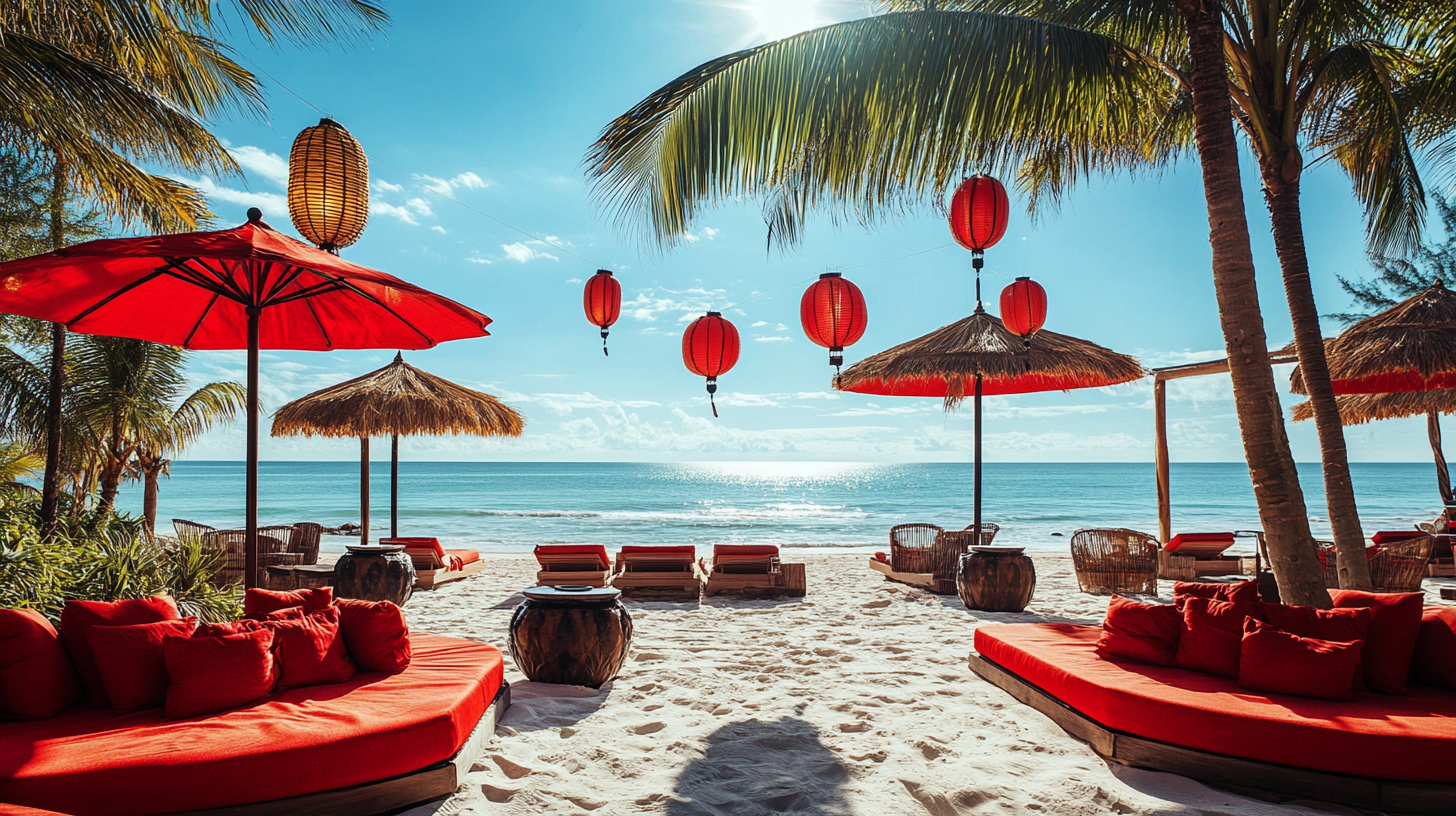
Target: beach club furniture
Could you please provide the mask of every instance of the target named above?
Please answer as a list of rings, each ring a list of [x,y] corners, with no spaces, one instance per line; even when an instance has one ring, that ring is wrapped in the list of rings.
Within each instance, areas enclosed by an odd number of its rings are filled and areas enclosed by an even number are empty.
[[[939,536],[944,530],[937,525],[922,523],[895,525],[890,531],[890,551],[887,558],[881,552],[871,557],[869,564],[872,569],[884,575],[886,579],[927,589],[937,594],[950,595],[956,593],[954,567],[945,567],[945,551],[938,547]]]
[[[215,532],[216,528],[211,526],[183,519],[173,519],[172,521],[176,535],[180,539],[200,539],[209,533]]]
[[[596,688],[616,677],[628,657],[633,629],[631,615],[618,599],[622,592],[616,588],[569,585],[561,587],[540,586],[523,589],[525,600],[515,610],[510,625],[510,649],[516,665],[531,681]]]
[[[388,601],[398,606],[404,606],[412,595],[417,581],[413,560],[401,543],[383,543],[375,545],[347,545],[345,552],[334,565],[333,592],[336,597],[376,601]]]
[[[223,564],[212,580],[222,587],[244,581],[246,561],[246,531],[241,529],[215,530],[202,536],[203,546],[223,551]],[[258,529],[258,562],[261,571],[273,566],[291,566],[298,563],[298,557],[286,551],[290,528],[269,527]]]
[[[1070,543],[1075,573],[1082,592],[1095,595],[1132,594],[1156,595],[1159,561],[1159,549],[1156,539],[1147,534],[1123,528],[1107,529],[1089,529],[1076,530],[1071,538]]]
[[[799,563],[781,563],[778,546],[772,545],[731,544],[716,544],[714,548],[712,562],[704,568],[708,575],[704,594],[709,596],[721,593],[739,593],[759,597],[783,596],[802,597],[806,594],[805,564]]]
[[[581,585],[599,588],[607,585],[610,580],[611,563],[605,546],[598,544],[542,544],[535,547],[534,554],[540,566],[537,576],[537,586]]]
[[[293,524],[288,540],[286,551],[299,556],[299,565],[315,565],[318,561],[322,531],[322,525],[310,522],[302,522]]]
[[[1257,798],[1316,800],[1369,812],[1400,814],[1449,814],[1456,810],[1456,678],[1450,656],[1456,634],[1456,609],[1421,605],[1422,596],[1332,591],[1337,608],[1372,607],[1361,656],[1364,686],[1389,692],[1368,691],[1328,680],[1340,674],[1290,665],[1299,658],[1241,643],[1235,677],[1142,661],[1110,651],[1109,627],[1066,623],[984,624],[976,630],[969,665],[975,673],[1039,712],[1105,758],[1118,763],[1184,775],[1220,787],[1261,793]],[[1253,633],[1267,638],[1266,625],[1309,616],[1295,608],[1244,601],[1266,620]],[[1182,657],[1187,635],[1181,634],[1162,652]],[[1156,612],[1156,606],[1115,598],[1112,609],[1125,604]],[[1349,694],[1349,699],[1316,699],[1319,685],[1332,697]],[[1399,679],[1399,687],[1383,686],[1372,678]],[[1277,692],[1268,688],[1292,679],[1296,682]],[[1168,620],[1178,621],[1177,610],[1167,610]]]
[[[956,586],[960,597],[967,609],[994,612],[1023,612],[1033,596],[1036,583],[1036,572],[1032,559],[1024,554],[1024,548],[982,545],[958,561]]]
[[[439,585],[464,578],[483,570],[486,565],[481,559],[479,552],[472,550],[445,550],[435,537],[401,537],[380,540],[380,544],[404,545],[404,552],[411,558],[416,574],[415,588],[429,590]]]
[[[1243,565],[1240,558],[1223,554],[1235,541],[1235,534],[1231,532],[1195,533],[1175,534],[1159,552],[1159,577],[1169,580],[1192,581],[1203,577],[1224,576],[1234,576],[1243,574]]]
[[[1420,530],[1408,531],[1379,531],[1372,536],[1372,544],[1365,549],[1373,589],[1378,592],[1413,592],[1421,590],[1423,579],[1428,575],[1428,566],[1434,546],[1434,538]],[[1337,554],[1333,542],[1316,540],[1317,551],[1327,588],[1338,588]]]
[[[1432,577],[1456,577],[1456,552],[1453,552],[1452,541],[1456,536],[1453,532],[1453,523],[1447,519],[1453,514],[1453,509],[1446,509],[1435,522],[1427,523],[1423,522],[1416,525],[1417,529],[1432,536],[1433,546],[1431,558],[1428,564],[1428,575]]]
[[[196,714],[168,719],[165,703],[125,713],[75,702],[80,678],[67,630],[82,631],[93,646],[104,623],[183,625],[174,606],[143,599],[111,604],[85,601],[89,620],[63,612],[60,636],[36,613],[0,609],[0,629],[9,645],[23,638],[32,661],[8,668],[3,681],[9,698],[55,703],[29,719],[0,721],[0,813],[26,813],[28,808],[75,816],[135,816],[158,813],[202,812],[235,816],[283,816],[287,814],[370,814],[392,812],[455,793],[511,701],[501,651],[491,646],[439,635],[408,632],[396,611],[365,604],[339,612],[340,629],[357,672],[346,680],[274,690],[249,701],[216,703]],[[201,659],[186,663],[190,678],[169,661],[163,695],[182,682],[237,695],[229,685],[248,682]],[[63,684],[71,695],[48,701],[17,693],[30,682],[56,693]],[[278,651],[271,657],[287,677],[288,652]],[[212,637],[173,637],[165,642],[216,640]],[[244,677],[252,670],[234,665],[227,664]],[[259,666],[269,650],[257,651]]]
[[[695,547],[691,545],[624,545],[618,553],[611,585],[622,590],[628,598],[636,595],[669,596],[695,600],[700,597],[705,577],[696,559]]]

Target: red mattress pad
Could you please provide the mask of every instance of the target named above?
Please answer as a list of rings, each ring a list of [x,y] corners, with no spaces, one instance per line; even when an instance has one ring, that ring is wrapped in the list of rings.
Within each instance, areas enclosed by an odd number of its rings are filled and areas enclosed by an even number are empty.
[[[1181,669],[1102,658],[1094,651],[1101,627],[1070,624],[991,624],[977,628],[973,645],[980,655],[1034,685],[1085,716],[1110,729],[1179,746],[1258,761],[1385,780],[1453,783],[1456,779],[1456,692],[1414,684],[1404,697],[1357,692],[1351,701],[1330,701],[1275,694],[1261,694],[1242,689],[1231,679]]]
[[[345,683],[297,688],[268,697],[264,703],[203,717],[168,722],[158,708],[122,716],[81,705],[52,719],[0,724],[0,802],[58,811],[75,816],[117,816],[197,810],[286,798],[380,780],[411,772],[453,756],[463,745],[503,684],[502,654],[493,647],[438,635],[412,634],[413,659],[407,669],[395,675],[364,671]]]

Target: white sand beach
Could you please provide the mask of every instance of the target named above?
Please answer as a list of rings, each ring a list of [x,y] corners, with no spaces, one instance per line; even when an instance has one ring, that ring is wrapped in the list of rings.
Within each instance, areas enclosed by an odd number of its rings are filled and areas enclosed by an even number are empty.
[[[809,592],[804,599],[751,601],[716,596],[699,603],[629,602],[636,630],[632,654],[620,677],[599,690],[528,682],[505,657],[515,702],[480,755],[463,789],[448,801],[411,812],[446,814],[906,814],[1248,814],[1314,813],[1305,807],[1255,801],[1168,774],[1111,766],[1041,715],[975,676],[966,665],[973,631],[980,622],[1046,620],[1099,621],[1107,600],[1078,592],[1069,557],[1037,556],[1038,586],[1027,615],[971,613],[959,601],[888,582],[867,568],[864,555],[792,555],[789,560],[806,560]],[[535,561],[528,556],[486,555],[492,564],[485,574],[415,596],[406,609],[412,628],[469,638],[507,649],[507,627],[521,588],[534,584]]]

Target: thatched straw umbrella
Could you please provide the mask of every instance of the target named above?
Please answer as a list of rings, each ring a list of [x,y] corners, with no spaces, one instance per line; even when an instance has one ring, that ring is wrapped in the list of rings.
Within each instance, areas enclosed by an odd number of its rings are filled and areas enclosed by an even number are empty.
[[[954,410],[968,395],[974,399],[974,540],[981,541],[981,397],[986,396],[1105,386],[1139,379],[1147,374],[1136,359],[1083,340],[1044,330],[1036,334],[1029,347],[1023,339],[1007,330],[1001,320],[978,307],[974,315],[860,361],[847,369],[835,381],[835,389],[865,394],[943,398],[946,410]]]
[[[1335,393],[1340,395],[1357,394],[1380,394],[1456,388],[1456,295],[1437,280],[1423,292],[1384,311],[1353,324],[1336,337],[1326,341],[1326,352]],[[1297,366],[1291,376],[1291,386],[1294,393],[1305,394],[1301,371]]]
[[[470,434],[480,436],[520,436],[524,427],[523,417],[491,395],[468,389],[408,365],[398,353],[393,362],[384,368],[310,394],[288,403],[275,413],[271,434],[276,437],[290,435],[361,438],[361,542],[368,544],[369,518],[369,437],[387,435],[391,436],[391,536],[397,536],[398,478],[398,440],[401,435]]]
[[[1450,506],[1454,504],[1449,470],[1443,453],[1439,417],[1440,413],[1456,413],[1456,389],[1440,389],[1389,394],[1362,394],[1337,397],[1337,403],[1343,425],[1356,425],[1378,420],[1426,415],[1427,430],[1434,457],[1440,494],[1444,505]],[[1293,406],[1292,417],[1294,421],[1304,421],[1313,417],[1311,405],[1306,401]]]

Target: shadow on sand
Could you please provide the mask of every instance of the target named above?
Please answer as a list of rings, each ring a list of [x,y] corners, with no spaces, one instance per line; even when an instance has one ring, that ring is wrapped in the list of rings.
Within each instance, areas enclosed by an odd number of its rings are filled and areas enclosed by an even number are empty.
[[[817,730],[805,720],[788,717],[773,722],[745,721],[727,724],[709,736],[706,755],[688,764],[678,778],[674,789],[675,797],[664,811],[673,816],[744,816],[773,813],[798,813],[822,816],[846,816],[852,812],[843,790],[849,778],[846,767],[820,740]]]

